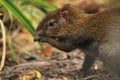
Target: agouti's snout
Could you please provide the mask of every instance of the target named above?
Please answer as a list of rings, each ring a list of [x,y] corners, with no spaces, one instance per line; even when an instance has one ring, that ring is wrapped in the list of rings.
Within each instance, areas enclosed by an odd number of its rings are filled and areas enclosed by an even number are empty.
[[[34,41],[38,41],[39,40],[39,36],[37,35],[34,36]]]
[[[43,31],[41,30],[37,32],[36,32],[34,36],[34,41],[39,41],[41,36],[43,35]]]

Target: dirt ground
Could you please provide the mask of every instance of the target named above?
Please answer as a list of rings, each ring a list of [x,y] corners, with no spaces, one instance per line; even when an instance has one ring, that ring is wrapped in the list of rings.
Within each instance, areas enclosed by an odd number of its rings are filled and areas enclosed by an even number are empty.
[[[24,80],[120,80],[120,78],[116,75],[107,71],[108,70],[103,69],[101,61],[97,60],[91,69],[86,75],[82,75],[79,70],[81,67],[84,60],[84,56],[82,52],[78,50],[76,50],[69,53],[58,53],[54,52],[52,57],[48,57],[43,60],[44,59],[42,59],[38,61],[34,59],[32,59],[32,62],[29,62],[17,65],[16,64],[14,61],[8,60],[7,61],[6,66],[1,74],[1,76],[2,80],[23,80],[23,76],[26,76],[26,79]],[[36,71],[40,73],[41,77],[41,78],[36,77],[37,74],[34,74],[34,76],[27,78],[28,75],[27,74],[32,71]],[[11,65],[8,65],[8,63],[11,64]],[[14,66],[10,66],[12,65],[16,65]]]

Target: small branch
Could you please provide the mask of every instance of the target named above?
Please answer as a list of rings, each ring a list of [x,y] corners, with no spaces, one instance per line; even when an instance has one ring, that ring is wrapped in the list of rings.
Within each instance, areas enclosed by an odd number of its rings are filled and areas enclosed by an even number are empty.
[[[0,66],[0,72],[4,66],[5,62],[6,52],[6,34],[4,25],[2,19],[0,19],[0,24],[2,31],[3,43],[3,47],[2,58]]]

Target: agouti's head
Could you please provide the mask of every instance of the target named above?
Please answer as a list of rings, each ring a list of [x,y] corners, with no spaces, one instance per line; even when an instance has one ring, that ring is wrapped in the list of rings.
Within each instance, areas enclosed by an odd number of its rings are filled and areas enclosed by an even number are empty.
[[[63,41],[61,40],[71,39],[67,37],[71,37],[75,36],[72,34],[76,32],[74,31],[78,32],[76,31],[80,31],[79,30],[76,26],[77,23],[80,19],[81,18],[83,17],[84,13],[85,12],[81,11],[77,8],[71,5],[65,5],[64,7],[55,11],[51,12],[48,14],[46,16],[38,26],[36,30],[35,37],[34,36],[34,41],[37,41],[48,42],[44,40],[46,39],[43,40],[42,38],[45,37],[43,38],[47,37],[48,40],[48,37],[54,39],[55,39],[58,40],[56,39]],[[75,23],[76,20],[76,25]],[[79,15],[80,14],[82,15]]]

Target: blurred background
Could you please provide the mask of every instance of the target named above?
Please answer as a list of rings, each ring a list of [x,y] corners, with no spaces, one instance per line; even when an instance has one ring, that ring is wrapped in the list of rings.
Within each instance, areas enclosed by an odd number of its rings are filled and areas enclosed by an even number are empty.
[[[53,58],[55,59],[60,58],[65,58],[69,57],[63,52],[54,48],[48,44],[47,43],[35,42],[33,41],[33,37],[35,30],[37,26],[40,22],[45,16],[48,13],[57,9],[57,8],[61,8],[64,4],[72,4],[76,6],[84,11],[89,14],[92,14],[101,12],[107,9],[112,7],[119,6],[120,4],[120,0],[0,0],[0,20],[1,18],[0,27],[0,59],[1,61],[4,56],[2,55],[5,55],[5,66],[14,66],[14,65],[26,62],[35,61],[35,60],[40,61]],[[5,46],[6,44],[6,48]],[[77,52],[76,50],[75,52]]]

